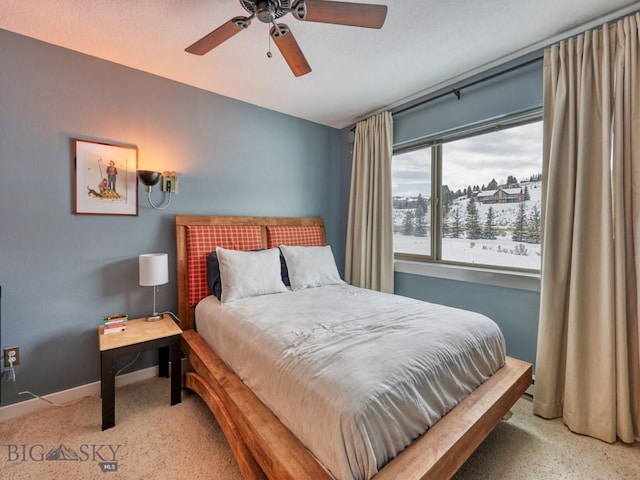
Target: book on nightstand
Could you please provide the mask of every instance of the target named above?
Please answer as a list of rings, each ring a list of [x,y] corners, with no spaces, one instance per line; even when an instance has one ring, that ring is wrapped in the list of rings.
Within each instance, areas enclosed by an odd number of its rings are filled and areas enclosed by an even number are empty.
[[[127,325],[128,317],[126,314],[121,314],[119,315],[114,315],[103,318],[103,324],[104,328],[103,333],[105,334],[109,334],[121,332],[125,330]]]

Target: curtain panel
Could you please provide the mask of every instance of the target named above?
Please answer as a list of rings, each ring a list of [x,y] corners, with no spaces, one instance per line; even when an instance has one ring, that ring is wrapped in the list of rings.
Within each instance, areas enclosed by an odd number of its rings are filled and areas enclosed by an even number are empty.
[[[640,13],[545,49],[544,64],[543,200],[544,207],[541,300],[533,413],[548,418],[561,417],[570,430],[609,442],[620,440],[630,443],[640,436],[640,362],[638,318],[638,288],[637,273],[640,269],[640,120],[639,60]]]
[[[346,247],[345,280],[353,285],[389,293],[393,293],[393,257],[391,167],[393,135],[393,120],[390,112],[382,112],[356,124],[353,153]]]

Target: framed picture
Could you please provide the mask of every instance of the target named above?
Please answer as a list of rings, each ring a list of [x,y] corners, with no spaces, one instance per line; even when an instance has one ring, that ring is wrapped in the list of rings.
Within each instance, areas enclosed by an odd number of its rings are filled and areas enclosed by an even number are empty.
[[[138,215],[137,186],[137,147],[96,142],[77,139],[72,139],[74,147],[74,161],[75,165],[74,180],[74,214],[117,215]]]

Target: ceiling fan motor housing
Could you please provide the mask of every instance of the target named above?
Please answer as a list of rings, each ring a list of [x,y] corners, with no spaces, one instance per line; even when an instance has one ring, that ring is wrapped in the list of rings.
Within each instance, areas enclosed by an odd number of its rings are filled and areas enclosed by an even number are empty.
[[[290,11],[292,2],[289,0],[259,0],[255,1],[245,0],[239,0],[244,9],[252,15],[254,15],[261,21],[265,23],[270,23],[275,19],[279,18],[285,15]]]

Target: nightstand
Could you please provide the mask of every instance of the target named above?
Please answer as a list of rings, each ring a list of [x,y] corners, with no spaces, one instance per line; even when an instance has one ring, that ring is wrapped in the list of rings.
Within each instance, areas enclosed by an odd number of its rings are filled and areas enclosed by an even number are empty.
[[[99,346],[101,357],[102,428],[102,431],[115,426],[115,362],[119,357],[151,349],[159,349],[159,376],[169,377],[169,359],[171,363],[171,406],[181,402],[181,361],[180,348],[182,331],[170,316],[165,314],[161,320],[148,322],[143,318],[128,320],[126,331],[104,335],[102,326],[98,328]]]

